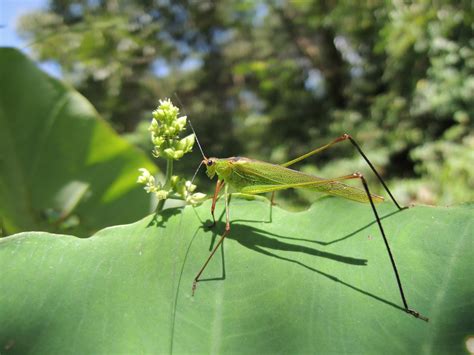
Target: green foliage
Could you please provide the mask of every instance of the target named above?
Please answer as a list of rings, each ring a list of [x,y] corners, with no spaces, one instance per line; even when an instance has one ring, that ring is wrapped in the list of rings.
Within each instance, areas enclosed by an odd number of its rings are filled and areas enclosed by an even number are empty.
[[[88,101],[74,90],[41,72],[31,61],[15,49],[1,48],[0,53],[0,156],[0,215],[3,225],[3,232],[9,234],[30,230],[41,230],[57,232],[67,230],[78,235],[84,236],[106,226],[134,221],[148,212],[150,202],[135,183],[137,168],[145,167],[156,173],[156,169],[146,156],[116,134],[98,115]]]
[[[369,206],[335,198],[328,198],[319,201],[304,213],[291,213],[274,207],[271,223],[267,223],[269,203],[234,199],[231,204],[232,227],[230,235],[224,243],[224,258],[219,251],[207,268],[193,298],[191,294],[192,281],[225,225],[220,221],[213,232],[203,228],[203,220],[209,222],[210,201],[201,207],[165,210],[158,225],[152,215],[133,224],[104,229],[87,239],[44,233],[23,233],[0,240],[0,324],[0,346],[14,353],[222,353],[362,353],[366,354],[435,353],[464,353],[466,339],[473,334],[472,281],[472,205],[444,208],[416,207],[395,213],[396,208],[388,202],[380,205],[381,214],[402,279],[409,305],[431,318],[428,324],[407,314],[401,309],[401,301],[387,254]],[[218,215],[224,212],[219,204]]]
[[[24,36],[30,39],[40,60],[52,59],[60,63],[66,78],[72,82],[122,131],[131,131],[154,103],[150,98],[171,96],[174,91],[178,92],[194,122],[207,155],[222,157],[237,155],[279,162],[290,160],[346,132],[354,136],[364,147],[394,188],[408,201],[448,204],[472,200],[472,148],[474,103],[472,27],[474,20],[471,3],[467,1],[368,2],[274,1],[185,1],[179,2],[102,0],[97,3],[51,0],[49,11],[24,17],[20,27]],[[303,168],[332,177],[350,174],[359,165],[359,159],[349,144],[312,158]],[[462,174],[450,177],[458,184],[456,193],[449,193],[451,180],[433,173],[433,164],[439,170]],[[312,200],[311,195],[298,195],[297,204]],[[345,164],[328,165],[341,156],[346,157]],[[184,162],[188,175],[196,164]],[[164,67],[168,69],[157,77],[156,72]]]
[[[443,208],[417,207],[399,212],[389,203],[381,204],[380,210],[410,306],[430,318],[429,324],[404,313],[392,270],[369,206],[332,198],[318,200],[309,210],[296,214],[274,207],[270,223],[267,203],[233,199],[231,206],[231,233],[206,270],[193,298],[190,285],[225,226],[220,221],[212,232],[202,227],[209,222],[210,201],[199,208],[168,209],[132,224],[95,231],[105,226],[132,221],[144,215],[149,203],[135,183],[137,168],[145,168],[141,180],[151,192],[170,190],[186,197],[191,189],[186,180],[172,175],[172,160],[191,148],[191,138],[166,143],[185,127],[184,119],[170,122],[179,113],[155,111],[154,153],[167,158],[165,183],[155,186],[154,167],[147,158],[115,135],[83,97],[58,81],[46,76],[16,50],[0,49],[0,229],[9,233],[36,229],[66,233],[27,232],[0,239],[0,349],[15,353],[138,353],[143,352],[188,353],[461,353],[474,333],[472,302],[472,205]],[[474,199],[473,73],[472,26],[474,20],[470,2],[413,2],[232,1],[49,0],[49,10],[24,16],[18,27],[39,60],[58,61],[66,81],[82,92],[114,127],[136,144],[147,148],[149,113],[159,97],[169,97],[176,91],[185,104],[207,155],[221,157],[242,155],[278,163],[290,160],[347,132],[356,138],[401,200],[448,204]],[[321,176],[335,177],[369,169],[349,144],[342,144],[306,162],[300,169]],[[201,157],[196,151],[189,160],[182,158],[176,174],[190,176]],[[295,205],[307,204],[316,197],[300,191],[277,198]]]

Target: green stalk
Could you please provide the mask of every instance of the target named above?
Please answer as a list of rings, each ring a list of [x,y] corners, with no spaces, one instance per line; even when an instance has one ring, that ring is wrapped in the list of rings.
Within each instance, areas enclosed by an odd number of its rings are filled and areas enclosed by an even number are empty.
[[[173,159],[168,158],[167,161],[165,180],[165,182],[163,188],[169,190],[170,188],[171,182],[171,178],[173,174]],[[166,200],[164,198],[163,200],[159,200],[158,204],[156,208],[155,213],[159,214],[163,210],[164,204]]]

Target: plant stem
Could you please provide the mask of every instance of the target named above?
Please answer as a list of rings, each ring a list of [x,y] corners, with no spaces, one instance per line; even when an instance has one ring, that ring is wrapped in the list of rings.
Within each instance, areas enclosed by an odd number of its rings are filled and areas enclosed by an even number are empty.
[[[173,159],[168,158],[167,161],[166,173],[165,180],[164,188],[168,188],[169,190],[171,183],[171,179],[173,172]]]
[[[173,159],[167,159],[166,173],[165,178],[165,182],[163,186],[164,189],[169,189],[171,184],[171,178],[173,174]],[[155,210],[155,213],[160,213],[163,209],[166,199],[161,199],[163,200],[159,200],[158,204]]]

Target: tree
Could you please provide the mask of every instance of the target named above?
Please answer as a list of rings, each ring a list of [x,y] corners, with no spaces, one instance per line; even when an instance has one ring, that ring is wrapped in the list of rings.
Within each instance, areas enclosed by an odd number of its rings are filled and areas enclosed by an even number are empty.
[[[32,14],[22,19],[21,32],[34,43],[33,47],[40,60],[53,59],[60,63],[66,77],[95,104],[99,111],[122,132],[131,132],[159,98],[178,92],[188,113],[192,118],[207,154],[219,156],[244,155],[282,162],[325,143],[344,132],[349,132],[362,142],[376,163],[393,182],[406,201],[415,200],[431,203],[438,201],[449,203],[473,198],[474,176],[471,154],[472,146],[473,83],[470,77],[474,65],[471,38],[473,17],[468,2],[435,4],[423,0],[410,5],[400,2],[272,1],[175,1],[169,4],[163,1],[89,1],[52,0],[48,12]],[[349,146],[342,146],[311,159],[303,168],[322,175],[337,176],[365,168]],[[333,159],[343,153],[348,158],[335,165]],[[453,192],[448,186],[454,180],[460,188]]]

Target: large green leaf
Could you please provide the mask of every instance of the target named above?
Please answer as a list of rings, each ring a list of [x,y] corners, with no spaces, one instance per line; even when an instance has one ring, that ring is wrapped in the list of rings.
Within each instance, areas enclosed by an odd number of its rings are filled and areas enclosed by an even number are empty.
[[[135,182],[140,167],[156,170],[146,156],[117,135],[100,117],[88,101],[73,89],[40,71],[33,62],[16,49],[0,48],[0,221],[8,233],[30,230],[58,230],[58,225],[64,217],[74,215],[81,223],[74,233],[82,235],[109,225],[134,221],[147,213],[149,206],[148,199]],[[58,214],[57,223],[47,223],[47,214]]]
[[[369,206],[334,198],[319,200],[308,212],[292,213],[274,207],[272,221],[268,224],[268,204],[257,201],[233,200],[231,204],[232,231],[224,244],[224,258],[219,250],[202,277],[209,280],[199,283],[195,296],[191,296],[192,281],[224,226],[220,221],[213,232],[204,230],[202,222],[209,221],[209,202],[196,209],[191,208],[166,210],[157,221],[150,216],[133,224],[108,228],[87,239],[44,233],[23,233],[0,240],[0,348],[16,353],[54,354],[131,353],[322,353],[406,354],[411,353],[462,353],[468,336],[474,334],[473,279],[472,205],[447,208],[416,207],[396,213],[393,205],[384,202],[380,209],[410,305],[431,319],[427,323],[404,312],[387,254]]]

